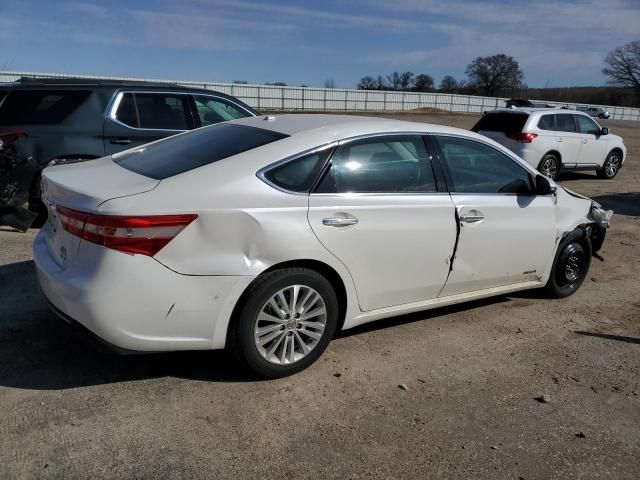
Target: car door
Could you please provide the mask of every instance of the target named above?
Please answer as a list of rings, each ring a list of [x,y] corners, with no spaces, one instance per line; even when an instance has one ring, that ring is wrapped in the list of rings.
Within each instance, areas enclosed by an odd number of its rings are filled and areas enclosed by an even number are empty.
[[[555,207],[552,195],[538,196],[534,194],[534,175],[514,159],[489,144],[476,140],[454,136],[437,135],[432,137],[447,178],[447,182],[456,210],[459,227],[459,236],[450,274],[440,297],[467,293],[539,279],[553,258],[555,243]]]
[[[320,182],[309,198],[309,223],[320,242],[347,267],[354,281],[361,310],[366,311],[436,298],[445,283],[449,268],[448,261],[452,253],[456,238],[455,210],[451,198],[446,191],[438,190],[433,166],[421,135],[380,135],[343,142],[338,146]]]
[[[150,142],[190,129],[194,126],[188,95],[169,92],[165,93],[159,92],[137,91],[135,92],[122,92],[118,93],[105,120],[103,135],[104,139],[105,151],[107,155]]]
[[[604,162],[606,155],[606,141],[601,135],[601,127],[593,120],[585,115],[575,115],[576,122],[581,138],[582,145],[578,162],[578,167],[586,167],[601,166]]]
[[[560,153],[562,166],[569,168],[575,168],[579,158],[582,144],[582,137],[577,131],[573,113],[560,113],[555,115],[556,140],[557,146]]]

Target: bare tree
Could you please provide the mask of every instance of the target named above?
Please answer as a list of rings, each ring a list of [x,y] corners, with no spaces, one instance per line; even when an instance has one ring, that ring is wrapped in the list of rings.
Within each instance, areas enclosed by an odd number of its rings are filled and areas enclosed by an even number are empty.
[[[378,90],[387,90],[389,89],[389,85],[387,83],[385,79],[382,75],[378,75],[375,79],[375,89]]]
[[[388,86],[393,90],[399,90],[401,85],[401,76],[397,71],[387,76]]]
[[[419,74],[414,78],[413,89],[416,91],[421,92],[425,92],[433,90],[434,86],[434,82],[433,77],[427,74]]]
[[[409,90],[413,83],[414,79],[414,73],[409,71],[408,71],[401,74],[400,75],[400,84],[399,86],[401,90]]]
[[[469,83],[474,84],[482,94],[489,96],[496,96],[502,94],[510,94],[522,88],[523,73],[519,66],[518,62],[511,56],[503,54],[499,54],[491,56],[483,57],[478,57],[471,63],[467,66],[466,73],[469,78]]]
[[[328,89],[332,89],[336,88],[335,85],[333,78],[330,78],[324,81],[324,87]]]
[[[609,52],[605,59],[606,67],[601,71],[608,77],[611,84],[624,87],[631,87],[635,89],[637,95],[640,95],[640,41],[633,41],[621,47],[619,47]]]
[[[369,76],[364,76],[366,77],[362,77],[357,85],[357,88],[363,90],[373,90],[377,89],[377,85],[376,81],[373,77]]]
[[[450,75],[446,75],[446,76],[442,78],[439,88],[440,91],[446,93],[453,93],[457,92],[460,87],[458,81],[454,77]]]

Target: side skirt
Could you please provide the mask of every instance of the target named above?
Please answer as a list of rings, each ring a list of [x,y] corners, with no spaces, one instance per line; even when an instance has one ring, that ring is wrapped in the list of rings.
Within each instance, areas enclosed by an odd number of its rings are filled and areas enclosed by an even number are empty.
[[[496,296],[513,292],[543,287],[544,283],[537,281],[529,281],[520,283],[491,288],[468,293],[459,294],[423,301],[383,308],[363,313],[345,321],[343,330],[349,329],[362,324],[381,319],[446,306],[489,297]]]

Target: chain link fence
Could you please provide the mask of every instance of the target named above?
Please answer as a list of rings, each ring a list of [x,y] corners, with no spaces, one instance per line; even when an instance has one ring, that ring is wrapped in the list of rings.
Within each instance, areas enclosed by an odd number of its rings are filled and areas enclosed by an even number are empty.
[[[234,96],[258,110],[276,111],[367,112],[388,112],[411,111],[422,109],[435,109],[450,112],[479,113],[505,106],[506,98],[502,98],[436,93],[361,90],[242,84],[201,81],[172,80],[126,77],[57,74],[33,72],[0,71],[0,82],[12,82],[23,76],[39,78],[82,78],[103,80],[147,81],[157,83],[167,83],[214,90]],[[603,108],[610,113],[612,119],[640,121],[640,108],[596,105],[589,105]],[[584,104],[554,102],[541,100],[531,100],[535,103],[547,104],[562,107],[575,108]]]

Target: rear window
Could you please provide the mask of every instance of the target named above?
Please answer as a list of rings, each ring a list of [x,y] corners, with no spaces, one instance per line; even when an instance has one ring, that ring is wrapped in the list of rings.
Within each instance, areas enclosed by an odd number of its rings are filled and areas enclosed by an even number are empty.
[[[518,113],[499,112],[495,113],[488,113],[481,118],[472,129],[474,132],[483,131],[508,132],[521,132],[528,118],[528,114],[524,113]]]
[[[0,105],[0,125],[32,125],[57,124],[63,121],[80,106],[89,95],[90,91],[74,91],[25,90],[21,91],[11,91]]]
[[[188,133],[166,138],[158,142],[113,155],[113,161],[122,167],[150,178],[163,179],[206,165],[287,137],[287,135],[272,131],[254,127],[229,124],[221,124],[192,131]]]

